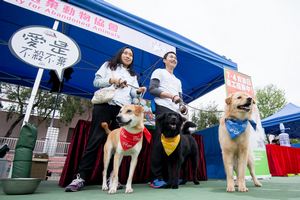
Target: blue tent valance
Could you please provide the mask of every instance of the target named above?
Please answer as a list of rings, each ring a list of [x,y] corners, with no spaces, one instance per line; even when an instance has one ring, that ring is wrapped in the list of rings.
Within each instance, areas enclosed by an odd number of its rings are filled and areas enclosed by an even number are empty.
[[[178,60],[178,65],[174,72],[178,78],[182,80],[184,97],[184,101],[188,103],[218,87],[224,84],[223,69],[226,67],[237,71],[237,64],[225,58],[176,33],[145,20],[124,11],[104,1],[84,0],[86,1],[70,0],[68,3],[84,9],[126,26],[172,46],[176,48]],[[100,65],[116,53],[118,49],[126,45],[130,45],[94,33],[66,23],[60,23],[58,30],[75,40],[78,44],[81,50],[82,57],[80,62],[73,66],[74,71],[71,75],[71,79],[64,82],[63,93],[87,98],[91,98],[95,90],[92,83],[96,72]],[[1,0],[0,5],[0,24],[1,28],[0,37],[0,53],[1,57],[0,66],[0,81],[32,87],[37,73],[38,69],[23,63],[15,58],[10,52],[7,43],[14,32],[23,27],[31,25],[39,25],[51,28],[55,20],[45,16],[5,2]],[[163,66],[161,58],[146,51],[134,47],[134,66],[139,76],[139,81],[141,85],[148,86],[151,72],[155,69]],[[50,78],[48,69],[44,71],[40,87],[41,89],[50,90],[51,86],[48,82]],[[145,98],[151,99],[153,98],[150,94],[146,94]]]

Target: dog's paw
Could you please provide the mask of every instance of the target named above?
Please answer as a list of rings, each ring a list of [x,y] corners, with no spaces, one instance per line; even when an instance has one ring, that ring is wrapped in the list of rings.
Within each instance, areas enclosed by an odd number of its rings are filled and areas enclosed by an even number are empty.
[[[226,191],[229,192],[235,192],[235,188],[234,185],[230,185],[229,187],[228,185]]]
[[[125,192],[126,193],[132,193],[133,191],[132,187],[126,187]]]
[[[166,189],[167,189],[171,188],[171,184],[167,184],[163,187]]]
[[[107,185],[108,184],[103,184],[102,186],[102,190],[105,191],[107,191],[109,189]]]
[[[177,185],[172,185],[172,189],[178,189],[178,185],[176,184]]]
[[[178,184],[181,185],[185,185],[187,182],[187,180],[185,179],[179,179]]]
[[[201,183],[198,181],[193,181],[195,185],[199,185]]]
[[[245,186],[243,187],[238,187],[238,191],[241,192],[248,192],[248,188]]]
[[[255,182],[254,180],[254,185],[257,187],[262,187],[262,185],[257,179]]]
[[[109,188],[108,194],[115,194],[117,190],[112,188],[110,190]]]

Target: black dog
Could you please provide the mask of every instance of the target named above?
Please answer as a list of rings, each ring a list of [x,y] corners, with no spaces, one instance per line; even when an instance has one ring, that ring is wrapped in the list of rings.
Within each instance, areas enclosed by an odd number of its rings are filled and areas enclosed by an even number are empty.
[[[179,177],[182,164],[186,167],[186,162],[188,157],[192,157],[193,168],[195,166],[195,175],[197,170],[196,171],[198,160],[198,153],[197,149],[198,149],[196,142],[191,142],[190,140],[191,135],[186,135],[189,131],[190,125],[187,124],[183,131],[186,134],[181,134],[181,129],[183,122],[181,115],[174,113],[166,113],[158,116],[159,124],[162,136],[160,145],[156,148],[161,148],[161,152],[166,162],[168,173],[168,179],[167,183],[166,188],[178,189]],[[174,146],[173,142],[179,139],[179,142],[175,142],[175,148],[171,152],[167,150],[164,146],[170,140],[172,144]],[[184,176],[183,184],[187,181],[186,175],[187,169],[184,170]],[[193,181],[195,184],[199,184],[198,180],[196,174]]]
[[[190,121],[186,121],[183,126],[181,131],[182,137],[182,142],[184,146],[181,151],[182,151],[182,155],[184,159],[182,166],[182,182],[179,184],[185,184],[187,181],[188,166],[187,163],[190,158],[191,162],[191,163],[193,171],[193,180],[194,184],[198,185],[199,183],[198,179],[197,178],[198,165],[199,161],[199,150],[198,145],[196,141],[192,135],[196,130],[197,127],[196,124]]]

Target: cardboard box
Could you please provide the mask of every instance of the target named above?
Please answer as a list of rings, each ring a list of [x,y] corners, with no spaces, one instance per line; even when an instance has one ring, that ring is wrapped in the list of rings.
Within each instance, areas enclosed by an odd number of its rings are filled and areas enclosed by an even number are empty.
[[[32,159],[31,176],[33,178],[39,178],[43,180],[47,179],[46,178],[48,165],[48,159],[34,158]]]

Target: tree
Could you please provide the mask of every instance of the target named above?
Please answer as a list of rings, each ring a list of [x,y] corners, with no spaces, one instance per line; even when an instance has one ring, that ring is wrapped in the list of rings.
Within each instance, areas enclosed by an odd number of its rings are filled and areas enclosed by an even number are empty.
[[[90,100],[88,99],[83,99],[79,97],[71,96],[64,95],[64,98],[62,98],[62,102],[61,106],[59,110],[61,119],[66,125],[70,123],[75,115],[77,114],[81,115],[87,110],[91,110],[92,108],[92,104]]]
[[[257,89],[256,91],[256,95],[257,105],[260,112],[260,116],[262,120],[263,119],[275,113],[280,109],[286,105],[285,91],[281,89],[278,89],[275,85],[271,84],[266,86],[261,89]]]
[[[219,124],[219,119],[221,115],[221,112],[216,108],[219,106],[214,103],[216,102],[211,102],[213,103],[209,103],[206,107],[198,106],[201,108],[196,110],[194,110],[191,120],[196,124],[197,124],[197,129],[199,130],[203,129],[208,128],[214,125]]]
[[[91,109],[91,104],[89,100],[85,100],[80,98],[66,95],[62,94],[58,95],[58,97],[56,93],[51,93],[48,91],[41,90],[39,89],[36,96],[32,109],[38,116],[43,118],[38,122],[37,126],[44,121],[51,118],[52,116],[51,114],[55,109],[59,111],[60,119],[66,124],[70,123],[75,115],[77,114],[81,115],[84,111],[85,108]],[[13,119],[13,115],[17,115],[17,117],[12,124],[6,133],[4,137],[9,137],[12,133],[15,127],[24,119],[28,101],[30,97],[32,89],[23,86],[1,83],[2,93],[6,93],[6,98],[11,102],[9,106],[2,108],[9,113],[7,113],[6,121]],[[53,106],[57,103],[55,107]]]

